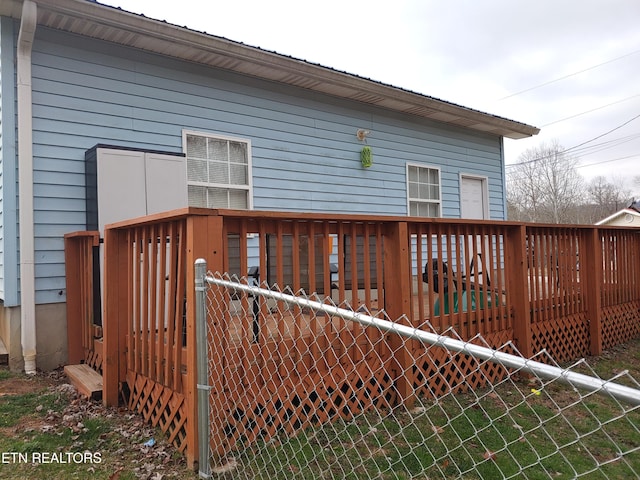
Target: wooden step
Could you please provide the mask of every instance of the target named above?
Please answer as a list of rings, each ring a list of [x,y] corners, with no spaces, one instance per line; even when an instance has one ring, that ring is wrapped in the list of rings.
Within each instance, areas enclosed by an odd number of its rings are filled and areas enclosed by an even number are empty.
[[[80,394],[92,399],[100,399],[102,396],[102,391],[103,385],[102,380],[102,376],[86,364],[79,364],[77,365],[68,365],[64,367],[64,371],[70,381],[76,388]]]
[[[0,337],[0,365],[8,365],[8,352],[5,345]]]

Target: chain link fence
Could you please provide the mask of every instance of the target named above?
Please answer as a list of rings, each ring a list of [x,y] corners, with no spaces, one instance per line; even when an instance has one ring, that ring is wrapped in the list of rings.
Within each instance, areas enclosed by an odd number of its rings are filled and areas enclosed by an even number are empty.
[[[479,336],[464,341],[452,330],[437,334],[427,321],[418,329],[408,326],[406,319],[387,319],[383,310],[373,312],[355,311],[346,304],[337,306],[327,299],[251,285],[251,281],[205,275],[207,265],[199,261],[196,265],[198,310],[200,478],[239,479],[509,479],[562,479],[569,478],[614,479],[640,478],[640,384],[624,369],[605,381],[583,360],[561,368],[544,351],[532,359],[522,358],[511,343],[493,349]]]

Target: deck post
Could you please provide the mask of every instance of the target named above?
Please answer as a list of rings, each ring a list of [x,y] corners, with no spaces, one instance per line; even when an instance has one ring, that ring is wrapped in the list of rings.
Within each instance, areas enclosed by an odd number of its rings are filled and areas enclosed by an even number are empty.
[[[197,423],[198,415],[197,395],[198,375],[196,341],[197,337],[196,326],[196,294],[195,275],[187,275],[186,294],[186,325],[187,335],[186,382],[184,389],[187,416],[186,429],[186,437],[187,449],[186,454],[188,467],[193,468],[198,460],[198,427]],[[224,272],[224,263],[223,220],[221,216],[213,215],[190,215],[187,219],[186,237],[187,241],[187,265],[194,265],[196,260],[200,258],[205,260],[212,271]],[[217,395],[224,396],[224,392],[218,391],[212,388],[211,397],[215,399]],[[215,383],[208,383],[213,387]],[[210,434],[215,436],[215,431]]]
[[[585,251],[580,251],[580,285],[585,289],[582,296],[586,304],[586,308],[587,318],[589,322],[590,346],[590,355],[601,355],[603,350],[602,311],[602,301],[601,297],[603,270],[603,257],[599,227],[594,227],[585,232]]]
[[[80,333],[82,330],[82,309],[81,307],[82,297],[80,277],[78,273],[80,270],[80,250],[78,247],[78,238],[65,235],[64,241],[65,257],[66,293],[67,315],[67,349],[68,353],[67,364],[78,364],[84,359],[84,355],[82,341]]]
[[[103,324],[103,342],[104,348],[103,371],[103,403],[107,406],[117,406],[120,387],[120,382],[125,380],[126,372],[126,341],[128,318],[130,312],[129,283],[129,274],[131,266],[128,262],[128,249],[126,232],[115,229],[106,228],[105,233],[104,251],[105,259],[105,273],[104,277],[105,287],[105,294]]]
[[[634,298],[640,300],[640,229],[637,229],[635,237],[635,245],[632,246],[632,256],[635,260],[634,265],[632,270],[633,274],[632,281],[634,282],[635,286]]]
[[[392,321],[397,321],[404,315],[408,315],[411,310],[411,297],[412,293],[411,276],[411,263],[407,222],[394,222],[388,224],[384,241],[384,286],[385,310]],[[415,400],[415,390],[413,386],[413,374],[412,366],[414,361],[410,348],[410,343],[405,338],[391,333],[388,337],[393,358],[392,367],[396,372],[391,374],[394,380],[396,391],[399,397],[398,402],[408,408],[412,407]]]
[[[522,224],[507,230],[506,246],[507,250],[505,269],[509,275],[509,294],[513,317],[514,343],[523,357],[529,358],[533,355],[531,323],[530,297],[527,270],[527,236],[526,225]]]

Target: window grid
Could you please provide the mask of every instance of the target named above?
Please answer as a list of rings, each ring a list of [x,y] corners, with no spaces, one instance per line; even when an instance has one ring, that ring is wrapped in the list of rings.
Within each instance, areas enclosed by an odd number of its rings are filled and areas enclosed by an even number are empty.
[[[407,164],[407,194],[408,200],[409,216],[436,217],[441,217],[441,190],[440,173],[439,169],[420,165],[411,164]]]
[[[187,157],[187,174],[189,206],[212,208],[250,209],[251,203],[250,142],[205,134],[185,132],[184,137],[185,152]]]

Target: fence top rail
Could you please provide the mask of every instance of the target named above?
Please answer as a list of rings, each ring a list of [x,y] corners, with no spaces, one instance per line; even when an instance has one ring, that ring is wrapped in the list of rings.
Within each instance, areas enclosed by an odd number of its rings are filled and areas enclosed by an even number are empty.
[[[64,233],[64,238],[86,237],[96,237],[100,235],[100,234],[101,233],[96,230],[78,230],[74,232]]]
[[[93,238],[93,241],[97,243],[99,240],[99,231],[75,231],[64,234],[64,239],[79,238]]]
[[[260,296],[321,311],[328,315],[355,322],[366,327],[373,327],[408,338],[420,341],[430,345],[443,347],[454,352],[466,354],[482,360],[495,362],[512,369],[529,373],[548,380],[559,381],[595,393],[607,394],[617,399],[636,405],[640,405],[640,390],[599,378],[575,372],[555,366],[490,348],[408,326],[396,321],[392,321],[339,307],[334,304],[313,300],[305,296],[300,297],[251,285],[245,282],[226,279],[217,274],[215,275],[205,275],[204,282],[226,288],[243,291],[254,296]],[[202,271],[207,264],[200,259],[196,261]]]
[[[217,215],[229,218],[257,220],[264,219],[291,221],[341,222],[346,222],[395,223],[400,222],[424,224],[448,224],[452,223],[466,225],[487,225],[518,226],[522,223],[493,220],[483,220],[452,218],[414,217],[409,216],[391,215],[357,214],[325,213],[286,211],[235,210],[229,209],[212,210]]]
[[[191,207],[183,208],[130,219],[105,225],[105,230],[116,229],[124,229],[141,226],[161,223],[185,219],[190,216],[208,216],[215,215],[215,210]]]
[[[331,213],[300,212],[294,211],[236,210],[232,209],[212,209],[192,207],[187,207],[165,212],[130,219],[106,225],[105,229],[125,229],[133,227],[184,219],[190,216],[217,216],[231,219],[255,221],[263,220],[280,221],[335,222],[382,223],[390,223],[405,222],[411,224],[436,224],[487,226],[499,226],[505,228],[512,228],[524,226],[528,228],[565,229],[588,230],[592,229],[609,230],[635,231],[640,234],[640,228],[634,227],[601,226],[591,225],[529,223],[498,220],[485,220],[450,218],[437,218],[402,216],[363,214]]]

